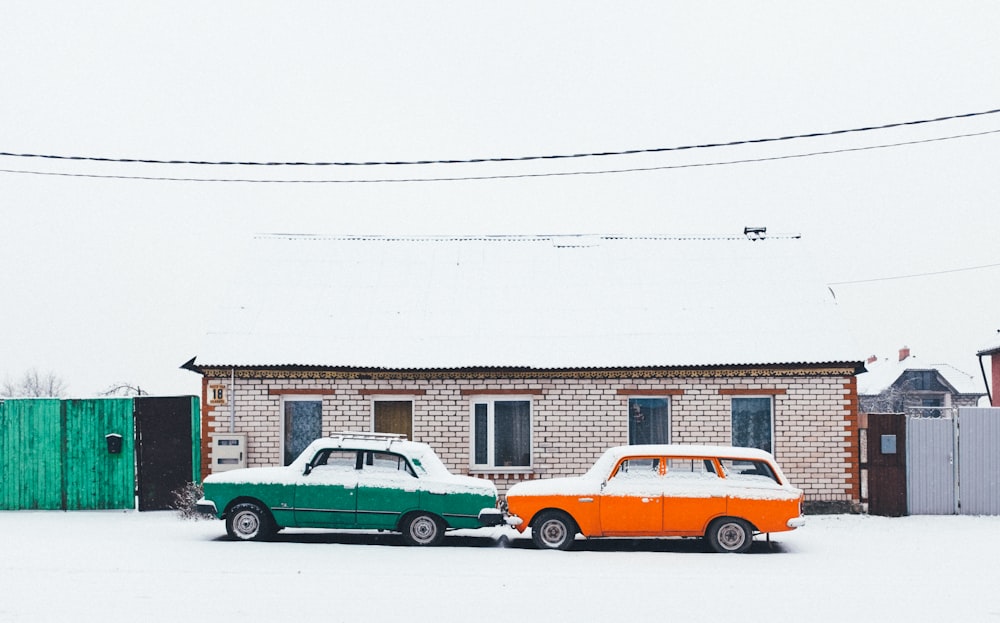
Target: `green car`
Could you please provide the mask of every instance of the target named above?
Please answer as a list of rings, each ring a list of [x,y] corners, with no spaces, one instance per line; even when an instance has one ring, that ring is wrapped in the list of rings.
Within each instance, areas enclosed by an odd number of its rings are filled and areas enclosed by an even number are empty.
[[[265,540],[281,529],[287,527],[398,531],[410,545],[439,545],[447,530],[477,528],[503,524],[506,516],[497,509],[497,490],[491,481],[451,474],[427,444],[407,441],[401,436],[366,433],[344,433],[314,441],[289,466],[239,469],[207,476],[203,484],[204,496],[196,505],[199,511],[225,520],[228,536],[238,540]]]

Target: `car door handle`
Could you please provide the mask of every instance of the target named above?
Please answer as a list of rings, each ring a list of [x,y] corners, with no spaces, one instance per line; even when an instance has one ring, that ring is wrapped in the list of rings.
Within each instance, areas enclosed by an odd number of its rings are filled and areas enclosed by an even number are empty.
[[[585,497],[581,498],[578,498],[578,502],[583,503],[591,503],[595,500],[594,499],[589,497]]]

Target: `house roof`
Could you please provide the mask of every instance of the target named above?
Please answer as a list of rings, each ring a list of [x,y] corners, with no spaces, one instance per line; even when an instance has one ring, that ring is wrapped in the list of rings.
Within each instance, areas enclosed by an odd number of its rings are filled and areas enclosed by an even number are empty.
[[[936,371],[947,384],[951,386],[955,393],[963,394],[986,395],[982,385],[982,380],[947,363],[934,363],[933,359],[925,360],[911,354],[903,360],[883,359],[865,364],[868,372],[858,377],[858,394],[865,396],[874,396],[889,388],[905,373],[909,371]]]
[[[250,260],[226,272],[235,275],[232,290],[192,364],[199,367],[298,366],[399,369],[439,369],[499,367],[554,369],[783,364],[859,363],[858,351],[841,321],[831,291],[811,272],[798,236],[751,241],[745,237],[698,238],[579,235],[545,236],[423,237],[261,235],[251,241]]]

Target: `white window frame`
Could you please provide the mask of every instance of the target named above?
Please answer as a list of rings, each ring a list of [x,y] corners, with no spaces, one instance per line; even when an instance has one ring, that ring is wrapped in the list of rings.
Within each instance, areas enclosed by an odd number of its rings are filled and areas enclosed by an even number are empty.
[[[734,438],[735,428],[733,425],[733,401],[739,399],[765,399],[769,401],[769,407],[770,419],[769,417],[770,452],[772,455],[776,454],[776,450],[777,442],[775,434],[775,427],[776,413],[775,408],[776,402],[773,395],[758,395],[749,394],[747,395],[736,395],[730,396],[730,443],[735,446],[737,441]]]
[[[470,421],[469,452],[470,472],[530,473],[533,469],[535,436],[534,431],[534,395],[476,395],[471,398],[469,407]],[[495,402],[527,402],[529,407],[529,455],[528,466],[515,466],[495,465]],[[487,464],[476,464],[476,405],[487,404]]]

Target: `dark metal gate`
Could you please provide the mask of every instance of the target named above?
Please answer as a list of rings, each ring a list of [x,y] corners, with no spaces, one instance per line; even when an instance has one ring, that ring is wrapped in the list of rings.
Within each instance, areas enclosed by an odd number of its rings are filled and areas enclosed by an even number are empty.
[[[143,511],[171,509],[174,505],[173,492],[183,487],[192,480],[193,468],[198,463],[193,454],[193,420],[198,410],[197,399],[189,396],[176,397],[138,397],[134,399],[135,412],[138,510]]]
[[[867,488],[870,514],[888,516],[904,516],[907,512],[907,472],[906,463],[907,423],[905,414],[868,414],[867,439]]]

